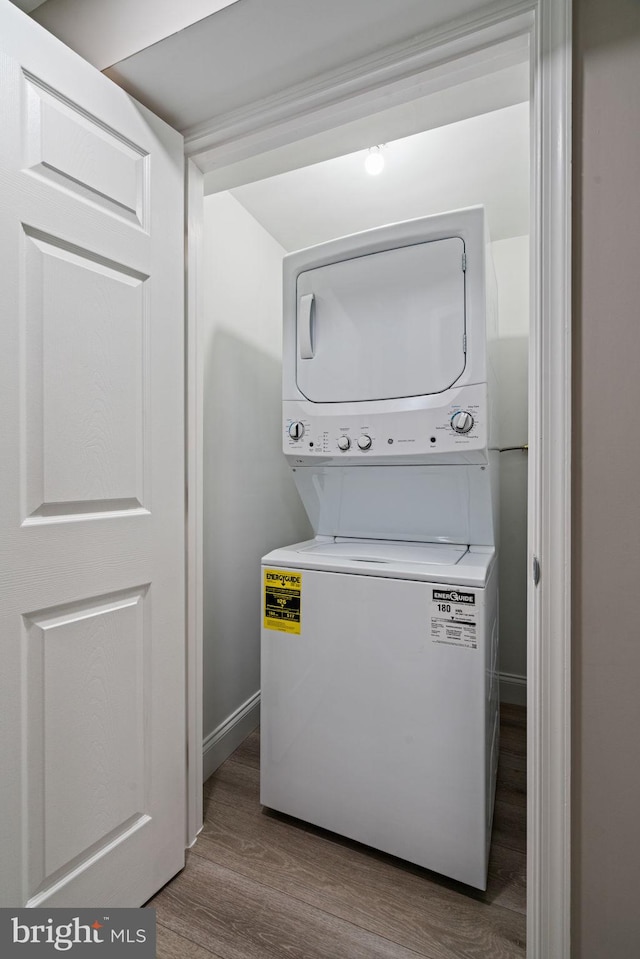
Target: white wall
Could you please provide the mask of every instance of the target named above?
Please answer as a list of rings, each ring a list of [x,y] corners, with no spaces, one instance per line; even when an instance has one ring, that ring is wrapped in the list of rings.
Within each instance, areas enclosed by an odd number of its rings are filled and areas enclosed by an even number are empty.
[[[526,600],[527,578],[527,454],[520,451],[509,451],[501,453],[500,488],[501,536],[500,559],[500,650],[501,698],[505,701],[526,704]],[[501,447],[520,446],[527,444],[528,388],[529,272],[529,239],[527,235],[493,242],[492,246],[498,289],[499,331],[498,354],[498,373],[500,384],[499,409],[499,441]]]
[[[310,529],[281,450],[281,263],[284,249],[227,193],[205,197],[204,452],[204,697],[205,777],[229,754],[258,721],[260,609],[260,557],[270,549],[308,538]]]

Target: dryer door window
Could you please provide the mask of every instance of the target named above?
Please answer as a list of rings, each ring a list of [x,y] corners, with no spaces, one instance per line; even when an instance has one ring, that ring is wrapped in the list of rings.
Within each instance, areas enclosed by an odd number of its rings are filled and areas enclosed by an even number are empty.
[[[299,274],[297,285],[297,386],[306,398],[314,402],[357,402],[425,395],[444,391],[457,381],[465,368],[465,289],[463,265],[464,244],[460,238],[454,237],[357,257]]]

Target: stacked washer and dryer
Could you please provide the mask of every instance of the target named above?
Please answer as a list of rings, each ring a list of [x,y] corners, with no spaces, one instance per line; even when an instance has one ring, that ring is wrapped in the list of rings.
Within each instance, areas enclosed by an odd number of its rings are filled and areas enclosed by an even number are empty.
[[[483,209],[479,207],[392,225],[342,238],[284,258],[283,447],[315,534],[314,539],[270,552],[263,560],[261,803],[481,889],[486,884],[498,751],[498,503],[492,350],[496,336],[495,287]]]

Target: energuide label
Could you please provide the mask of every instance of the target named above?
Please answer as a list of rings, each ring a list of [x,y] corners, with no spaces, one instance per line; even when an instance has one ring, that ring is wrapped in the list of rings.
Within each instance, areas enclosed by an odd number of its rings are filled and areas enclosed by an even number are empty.
[[[300,635],[302,574],[285,570],[264,569],[264,628]]]
[[[432,642],[467,648],[477,648],[477,621],[476,596],[473,592],[445,587],[440,589],[433,587],[430,608],[430,632]]]

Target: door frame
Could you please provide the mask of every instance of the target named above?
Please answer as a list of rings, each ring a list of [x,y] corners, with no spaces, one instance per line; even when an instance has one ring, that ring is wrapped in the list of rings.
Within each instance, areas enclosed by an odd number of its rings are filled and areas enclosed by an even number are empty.
[[[186,541],[185,557],[186,601],[185,618],[186,660],[187,796],[186,847],[192,847],[203,825],[203,624],[204,620],[203,561],[204,514],[203,509],[203,465],[204,443],[203,420],[203,379],[204,365],[201,344],[203,325],[203,283],[201,269],[203,250],[204,192],[203,175],[194,159],[185,158],[185,344],[184,351],[185,373],[185,507]]]
[[[527,949],[528,959],[570,959],[570,827],[571,463],[571,0],[500,0],[480,16],[476,12],[436,33],[420,36],[287,92],[192,130],[186,134],[188,219],[186,341],[187,383],[187,616],[189,740],[189,796],[188,843],[193,842],[201,826],[202,744],[202,394],[203,356],[199,348],[202,326],[202,289],[200,262],[202,251],[203,193],[207,171],[254,158],[382,108],[455,81],[463,57],[491,58],[491,49],[501,41],[529,36],[531,71],[531,188],[532,192],[529,399],[528,536],[529,583],[527,613],[528,652]]]

